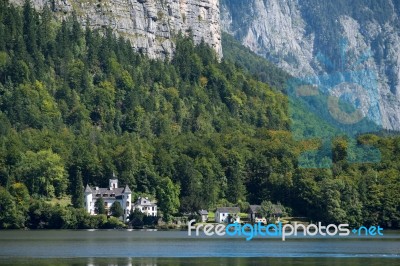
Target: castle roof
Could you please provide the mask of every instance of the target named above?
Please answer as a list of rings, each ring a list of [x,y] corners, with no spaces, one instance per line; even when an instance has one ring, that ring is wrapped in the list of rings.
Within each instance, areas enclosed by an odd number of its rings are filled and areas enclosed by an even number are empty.
[[[130,186],[126,185],[123,191],[123,193],[132,193],[132,192],[129,187]]]
[[[87,185],[84,192],[87,193],[92,193],[92,191],[89,185],[87,183]]]
[[[123,194],[131,194],[132,192],[127,184],[124,188],[122,187],[116,187],[112,186],[113,181],[114,182],[118,183],[118,179],[110,179],[110,187],[108,188],[90,187],[88,184],[85,189],[85,193],[91,193],[94,199],[99,198],[117,199],[121,199],[123,198]],[[115,177],[115,174],[113,174],[113,177]]]

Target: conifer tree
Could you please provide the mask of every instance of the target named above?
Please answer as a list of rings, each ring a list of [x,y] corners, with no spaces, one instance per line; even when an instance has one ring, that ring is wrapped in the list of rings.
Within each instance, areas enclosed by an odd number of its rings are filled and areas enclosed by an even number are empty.
[[[71,198],[72,203],[75,208],[83,208],[84,202],[84,197],[83,188],[84,190],[83,184],[81,171],[79,167],[78,168],[76,171],[75,177],[74,184],[72,184],[73,189],[72,190],[72,200]]]

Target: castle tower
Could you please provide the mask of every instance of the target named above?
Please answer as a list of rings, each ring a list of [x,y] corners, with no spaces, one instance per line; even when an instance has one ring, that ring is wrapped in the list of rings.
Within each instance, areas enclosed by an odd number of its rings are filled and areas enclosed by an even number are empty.
[[[89,185],[87,185],[84,192],[85,196],[84,201],[85,206],[85,210],[90,214],[92,214],[94,213],[93,209],[94,205],[93,202],[93,198],[92,191]]]
[[[128,185],[126,185],[123,191],[123,199],[122,206],[124,210],[124,220],[125,222],[130,213],[131,207],[132,209],[131,203],[132,205],[131,196],[132,193]]]
[[[109,179],[109,189],[112,190],[118,188],[118,179]],[[115,177],[114,173],[113,176],[114,177]]]

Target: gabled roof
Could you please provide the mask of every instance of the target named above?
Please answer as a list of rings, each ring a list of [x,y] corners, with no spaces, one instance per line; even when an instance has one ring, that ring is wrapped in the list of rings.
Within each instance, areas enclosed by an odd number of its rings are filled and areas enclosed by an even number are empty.
[[[238,207],[219,207],[221,208],[217,208],[217,212],[222,213],[238,213],[240,212],[240,208]]]
[[[201,215],[208,215],[208,211],[206,210],[200,210],[197,212]]]
[[[147,198],[139,197],[135,203],[134,205],[137,206],[156,206],[156,204],[157,203],[153,202]]]
[[[87,193],[92,193],[92,191],[89,185],[87,183],[87,185],[84,192]]]

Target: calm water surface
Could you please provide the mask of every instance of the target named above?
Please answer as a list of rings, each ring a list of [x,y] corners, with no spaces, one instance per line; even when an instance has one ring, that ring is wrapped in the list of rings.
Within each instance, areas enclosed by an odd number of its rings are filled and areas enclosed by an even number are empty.
[[[258,238],[248,241],[242,238],[214,237],[189,237],[186,231],[140,231],[118,230],[99,230],[83,231],[60,230],[54,231],[0,231],[0,265],[7,265],[384,265],[400,265],[400,233],[385,231],[383,237],[351,237],[341,238],[337,237],[323,238],[290,238],[284,242],[277,238]]]

